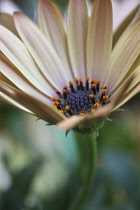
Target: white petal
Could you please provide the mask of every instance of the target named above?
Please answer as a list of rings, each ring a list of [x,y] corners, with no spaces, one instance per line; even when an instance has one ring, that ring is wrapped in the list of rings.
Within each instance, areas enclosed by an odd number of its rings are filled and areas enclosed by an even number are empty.
[[[51,94],[53,92],[53,88],[50,86],[49,85],[46,91],[47,82],[41,74],[38,69],[29,53],[23,43],[12,33],[4,27],[2,26],[0,26],[0,47],[2,51],[5,55],[19,70],[30,82],[43,92],[45,93],[47,90],[47,94]],[[1,53],[0,55],[1,57]]]
[[[67,74],[67,69],[64,68],[63,64],[55,51],[50,43],[39,29],[29,18],[24,15],[20,13],[15,13],[14,16],[15,24],[20,36],[26,45],[32,56],[44,75],[56,89],[62,90],[63,86],[66,85],[69,80],[69,78]]]
[[[3,74],[11,81],[20,89],[24,92],[27,93],[27,94],[37,98],[39,100],[45,101],[44,102],[52,105],[53,103],[49,98],[49,96],[48,98],[46,94],[46,96],[35,87],[20,73],[16,67],[9,62],[7,62],[7,60],[2,59],[0,65],[0,69]]]

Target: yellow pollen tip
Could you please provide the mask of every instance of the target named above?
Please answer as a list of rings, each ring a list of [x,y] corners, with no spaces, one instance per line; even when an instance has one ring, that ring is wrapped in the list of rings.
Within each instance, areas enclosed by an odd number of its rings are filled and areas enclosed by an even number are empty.
[[[57,101],[58,99],[54,97],[51,97],[52,102],[53,101]]]
[[[73,82],[71,81],[68,82],[70,83],[68,84],[73,85]]]
[[[96,81],[97,84],[100,84],[102,82],[100,81]]]
[[[86,77],[86,81],[89,81],[89,77]]]
[[[105,86],[101,86],[101,89],[107,89],[107,87]]]
[[[91,94],[90,93],[89,98],[94,98],[94,96],[95,95]]]
[[[104,101],[105,100],[108,100],[109,96],[107,95],[105,96],[103,96]]]
[[[96,80],[91,80],[91,83],[96,83]]]
[[[77,78],[75,78],[75,82],[78,83],[79,81],[79,79]]]
[[[83,82],[82,78],[80,78],[79,81],[82,82]]]
[[[95,111],[95,109],[91,109],[91,113],[94,113]]]
[[[65,93],[67,92],[66,89],[63,89],[62,92]]]
[[[96,85],[95,84],[91,84],[91,88],[94,88]]]
[[[96,108],[98,108],[100,106],[99,103],[95,103],[94,106]]]
[[[103,89],[102,92],[102,94],[105,94],[106,93],[106,89]]]
[[[61,103],[58,102],[54,102],[54,106],[57,106]]]
[[[59,110],[60,113],[64,114],[64,111],[63,110]]]
[[[65,110],[69,110],[70,108],[70,106],[65,106]]]
[[[86,114],[82,111],[80,111],[80,115],[84,115]]]

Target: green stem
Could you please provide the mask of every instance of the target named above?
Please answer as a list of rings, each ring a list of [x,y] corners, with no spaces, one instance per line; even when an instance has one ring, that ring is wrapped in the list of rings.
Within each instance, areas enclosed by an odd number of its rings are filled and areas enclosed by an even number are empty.
[[[80,210],[83,205],[88,197],[89,194],[92,186],[93,180],[96,164],[97,149],[96,140],[96,136],[95,134],[91,135],[82,135],[76,134],[76,138],[78,145],[79,148],[82,156],[84,156],[85,157],[81,157],[82,165],[83,168],[83,159],[85,163],[84,167],[86,167],[86,170],[85,177],[86,175],[83,186],[71,209],[72,210]],[[85,149],[84,150],[84,151],[81,150]],[[80,145],[81,144],[83,145]],[[84,149],[81,149],[82,148]]]

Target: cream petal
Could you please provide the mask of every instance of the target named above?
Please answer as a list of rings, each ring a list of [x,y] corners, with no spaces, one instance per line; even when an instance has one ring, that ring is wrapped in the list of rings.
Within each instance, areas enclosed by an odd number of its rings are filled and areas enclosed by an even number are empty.
[[[113,47],[114,47],[118,40],[121,35],[124,31],[129,25],[134,18],[137,12],[138,12],[139,6],[138,6],[134,8],[128,16],[127,16],[116,30],[114,33],[113,38]]]
[[[113,107],[112,105],[108,105],[103,107],[102,107],[93,114],[87,114],[84,116],[73,116],[57,124],[60,128],[67,131],[67,132],[72,129],[78,126],[78,127],[82,128],[83,127],[84,129],[85,125],[89,124],[90,121],[90,126],[91,126],[95,123],[96,123],[102,118],[107,116],[110,112]]]
[[[83,116],[73,116],[69,118],[68,118],[65,120],[57,124],[62,130],[66,130],[67,132],[74,128],[75,127],[85,119]]]
[[[111,1],[109,0],[103,0],[105,1],[99,0],[95,0],[93,4],[93,6],[91,16],[89,23],[88,35],[87,44],[87,71],[87,75],[91,78],[96,80],[100,80],[104,81],[104,79],[107,75],[107,64],[108,64],[111,52],[112,44],[112,38],[113,34],[112,30],[112,8]]]
[[[68,70],[67,73],[68,76],[71,81],[73,78],[71,70],[69,64],[68,54],[67,50],[66,35],[64,28],[64,22],[62,14],[57,6],[49,0],[39,0],[38,3],[38,21],[39,27],[43,32],[56,51],[60,58],[63,62],[64,67]]]
[[[18,37],[19,36],[14,23],[13,16],[9,14],[3,13],[1,13],[0,16],[0,24],[4,26],[4,27],[8,29]]]
[[[111,96],[111,103],[113,103],[113,107],[116,107],[117,106],[119,102],[122,98],[126,92],[126,90],[128,90],[133,81],[135,76],[133,75],[135,74],[131,74],[126,80],[127,81],[124,81],[120,88],[116,91],[116,93]],[[112,108],[115,109],[117,108]]]
[[[46,91],[47,82],[44,78],[39,71],[39,70],[33,60],[23,43],[12,33],[4,27],[2,26],[0,26],[0,47],[2,51],[5,55],[19,70],[28,80],[40,90],[45,93]],[[52,87],[48,85],[47,93],[50,94],[52,93],[53,89]],[[2,57],[2,54],[0,54],[0,57]]]
[[[31,110],[35,115],[44,120],[50,123],[55,124],[65,119],[66,117],[62,114],[56,109],[55,109],[51,106],[50,106],[42,101],[37,100],[36,98],[26,94],[23,92],[16,89],[1,81],[0,86],[1,92],[5,94],[9,97],[13,99],[13,100],[18,102],[27,109]]]
[[[123,105],[133,97],[137,94],[140,93],[140,81],[134,88],[133,86],[133,90],[132,88],[128,93],[123,96],[115,108],[116,109],[117,109]]]
[[[21,13],[17,12],[14,15],[15,24],[20,36],[26,45],[32,56],[44,75],[55,88],[61,91],[64,85],[67,85],[67,83],[70,79],[66,73],[68,71],[64,67],[56,52],[50,43],[36,25],[27,17]]]
[[[86,5],[85,0],[70,0],[68,7],[67,27],[68,47],[71,64],[75,78],[79,78],[85,79],[86,73],[86,53],[85,55],[86,49],[87,30],[88,18],[88,14]]]
[[[112,91],[120,82],[128,72],[130,68],[136,59],[140,51],[140,20],[136,25],[126,37],[125,41],[124,38],[124,37],[118,41],[113,50],[112,53],[110,60],[110,63],[108,71],[108,78],[106,82],[107,85],[108,83],[109,90]]]
[[[127,82],[125,81],[127,81],[131,78],[133,77],[133,79],[130,84],[128,88],[125,90],[125,94],[127,94],[130,90],[134,88],[134,86],[136,86],[140,81],[140,65],[138,66],[137,67],[137,68],[132,71],[134,72],[131,72],[128,76],[124,78],[115,90],[111,93],[110,93],[112,96],[116,94],[122,87],[123,84]]]
[[[44,101],[44,102],[49,104],[52,105],[53,103],[48,96],[41,92],[28,81],[18,70],[14,65],[3,58],[1,61],[0,65],[0,69],[3,74],[12,82],[21,90],[29,95],[34,96],[32,97],[36,97],[36,99]]]

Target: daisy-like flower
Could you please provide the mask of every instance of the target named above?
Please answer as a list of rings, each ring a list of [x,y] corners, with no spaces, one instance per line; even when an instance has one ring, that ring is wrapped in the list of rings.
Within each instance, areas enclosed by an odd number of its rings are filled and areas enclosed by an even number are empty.
[[[38,0],[38,16],[37,25],[25,15],[19,12],[14,13],[13,18],[5,14],[1,14],[2,25],[0,27],[0,47],[2,51],[0,68],[1,70],[1,96],[3,100],[12,104],[23,110],[40,118],[51,124],[57,124],[64,129],[69,130],[75,127],[82,128],[88,128],[99,119],[106,116],[113,110],[118,108],[140,91],[140,68],[139,64],[140,58],[139,54],[140,50],[140,18],[134,18],[137,8],[127,17],[123,23],[113,35],[112,24],[112,9],[111,0],[95,0],[89,17],[85,0],[69,0],[66,22],[58,7],[49,0]],[[11,21],[10,26],[7,24]]]

